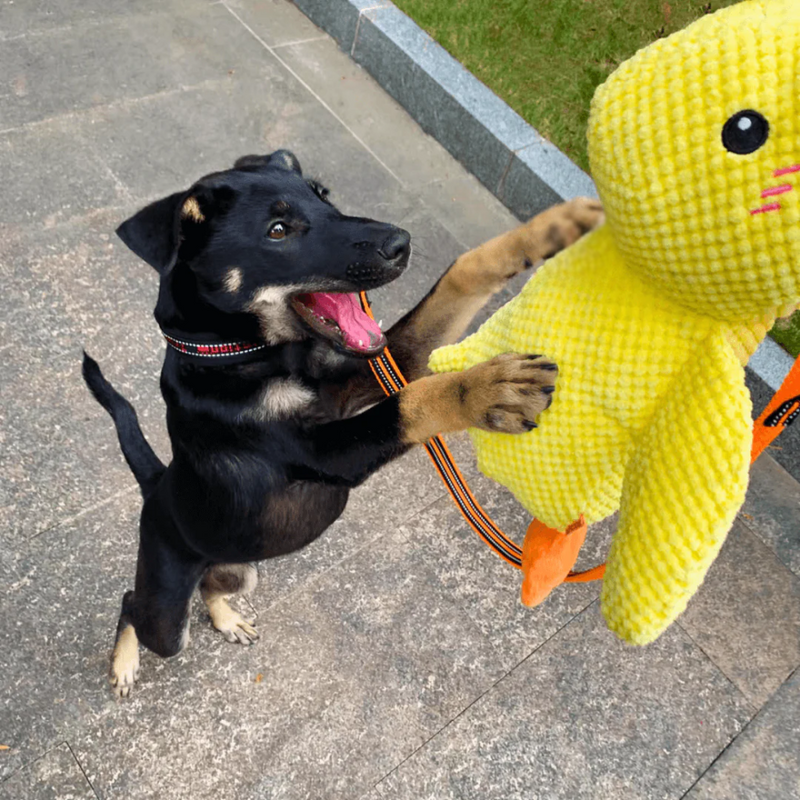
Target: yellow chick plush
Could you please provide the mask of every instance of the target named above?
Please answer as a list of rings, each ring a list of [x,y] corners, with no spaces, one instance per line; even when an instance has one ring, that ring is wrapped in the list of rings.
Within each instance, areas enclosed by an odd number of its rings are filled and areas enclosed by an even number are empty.
[[[598,88],[592,103],[588,137],[591,168],[608,222],[543,266],[516,297],[464,342],[436,350],[429,363],[434,372],[462,370],[506,351],[546,353],[561,369],[553,404],[540,418],[539,430],[519,436],[471,431],[481,471],[507,486],[538,520],[562,531],[582,514],[589,524],[620,510],[619,525],[611,546],[601,597],[603,613],[610,628],[627,641],[642,644],[654,640],[683,611],[718,552],[745,496],[752,436],[751,405],[742,368],[777,316],[790,312],[800,298],[800,0],[750,0],[702,18],[685,29],[638,52]]]

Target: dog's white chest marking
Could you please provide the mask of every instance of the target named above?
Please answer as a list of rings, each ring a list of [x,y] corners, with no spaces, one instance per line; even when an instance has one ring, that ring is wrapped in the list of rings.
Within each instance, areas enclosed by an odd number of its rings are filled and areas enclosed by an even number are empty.
[[[292,378],[280,378],[271,380],[263,392],[259,401],[245,412],[246,417],[260,421],[271,421],[287,417],[305,408],[315,400],[315,393]]]

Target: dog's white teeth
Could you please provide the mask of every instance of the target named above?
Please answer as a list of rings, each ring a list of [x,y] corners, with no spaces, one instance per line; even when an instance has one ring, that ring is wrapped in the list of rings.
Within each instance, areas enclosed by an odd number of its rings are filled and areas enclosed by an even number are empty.
[[[359,342],[359,346],[363,346],[363,340],[360,339]]]
[[[381,327],[382,329],[383,322],[382,318],[378,323],[378,327]]]

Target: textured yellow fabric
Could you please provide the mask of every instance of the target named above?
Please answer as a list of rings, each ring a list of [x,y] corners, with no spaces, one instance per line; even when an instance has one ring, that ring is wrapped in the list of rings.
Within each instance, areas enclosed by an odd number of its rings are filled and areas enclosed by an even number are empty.
[[[646,48],[622,65],[594,95],[589,128],[591,170],[607,212],[607,223],[546,264],[514,299],[464,342],[435,351],[429,364],[434,371],[462,370],[506,351],[544,353],[561,368],[552,407],[541,416],[539,430],[519,436],[472,431],[481,470],[510,488],[527,509],[548,526],[563,528],[583,513],[590,524],[622,509],[602,590],[602,610],[611,629],[630,642],[653,641],[685,607],[715,557],[745,496],[751,436],[750,404],[742,367],[775,318],[800,301],[800,172],[789,169],[800,164],[800,0],[751,0],[702,18],[684,30]],[[725,147],[722,132],[727,120],[743,110],[757,110],[769,123],[768,139],[753,153],[739,154]]]

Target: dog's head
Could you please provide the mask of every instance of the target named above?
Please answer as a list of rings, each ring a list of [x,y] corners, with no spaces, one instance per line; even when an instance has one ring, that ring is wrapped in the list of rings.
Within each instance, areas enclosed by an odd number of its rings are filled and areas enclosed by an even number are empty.
[[[220,313],[256,315],[265,339],[271,343],[295,340],[315,334],[331,341],[342,350],[367,357],[381,351],[386,341],[378,326],[362,312],[355,292],[379,287],[397,278],[407,266],[410,253],[410,234],[392,225],[343,215],[328,201],[327,190],[315,181],[304,178],[296,157],[283,149],[267,156],[246,156],[238,160],[232,169],[203,177],[190,188],[150,204],[122,224],[116,231],[125,244],[165,278],[178,268],[193,280],[193,292]]]

